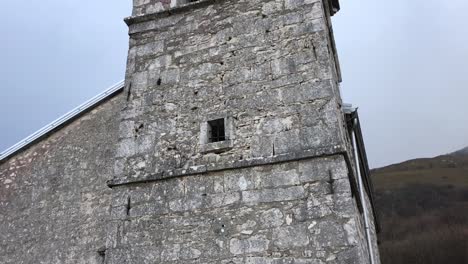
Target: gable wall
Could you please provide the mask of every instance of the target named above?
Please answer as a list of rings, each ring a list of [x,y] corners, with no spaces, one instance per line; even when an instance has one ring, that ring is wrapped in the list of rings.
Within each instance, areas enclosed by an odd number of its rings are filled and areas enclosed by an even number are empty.
[[[105,224],[108,214],[110,190],[105,184],[112,174],[114,152],[118,130],[118,125],[116,115],[119,111],[120,96],[116,96],[35,144],[11,157],[0,165],[0,263],[6,264],[11,263],[61,263],[103,263],[97,251],[105,246]]]

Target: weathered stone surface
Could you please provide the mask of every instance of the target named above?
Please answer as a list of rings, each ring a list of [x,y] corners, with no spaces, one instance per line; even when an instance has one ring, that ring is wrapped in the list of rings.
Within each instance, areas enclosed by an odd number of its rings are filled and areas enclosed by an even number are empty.
[[[158,254],[153,260],[161,259],[168,263],[190,263],[195,259],[200,263],[237,263],[238,258],[243,263],[329,263],[336,260],[340,253],[358,247],[360,251],[355,251],[354,259],[364,261],[366,252],[360,247],[365,244],[362,228],[355,218],[359,218],[358,210],[349,188],[349,184],[330,195],[328,184],[329,178],[316,178],[302,182],[298,180],[306,167],[313,168],[306,164],[321,164],[308,171],[311,175],[318,175],[321,170],[336,172],[340,172],[347,168],[343,156],[307,160],[189,176],[130,186],[115,187],[112,204],[126,203],[124,197],[129,196],[131,201],[139,201],[129,211],[128,215],[119,214],[113,218],[118,227],[109,232],[108,253],[115,261],[109,263],[120,263],[114,253],[119,255],[125,253],[131,260],[135,247],[151,249],[152,254]],[[278,175],[297,180],[281,181],[276,184],[271,184]],[[343,214],[341,211],[344,204],[352,214]],[[312,185],[325,186],[323,191]],[[143,207],[145,213],[140,213]]]
[[[0,252],[0,263],[6,264],[29,263],[80,263],[101,264],[104,257],[97,252],[106,248],[106,220],[110,219],[109,210],[111,191],[106,185],[106,180],[112,177],[114,155],[119,124],[115,113],[120,110],[121,97],[115,97],[53,134],[0,164]]]
[[[292,249],[296,247],[306,247],[309,243],[309,238],[306,226],[304,225],[298,225],[294,226],[289,226],[281,227],[273,231],[273,237],[274,245],[283,250],[288,249]]]
[[[126,82],[129,99],[121,116],[122,120],[117,159],[116,179],[127,181],[144,178],[158,173],[165,174],[178,170],[198,168],[215,163],[219,164],[284,155],[306,150],[344,145],[343,115],[340,109],[341,99],[334,95],[338,92],[334,61],[334,55],[328,47],[327,14],[321,1],[256,0],[252,1],[218,1],[202,0],[191,3],[152,0],[134,2],[134,18],[129,20],[131,37]],[[199,129],[209,117],[225,117],[230,120],[229,145],[216,153],[206,151],[205,133]],[[162,10],[172,10],[170,16]],[[147,17],[156,12],[156,17]],[[146,16],[143,21],[137,16]]]
[[[281,226],[284,222],[284,215],[281,210],[277,208],[273,208],[264,212],[260,215],[260,221],[261,225],[265,228],[276,227]]]
[[[161,253],[157,258],[169,263],[190,263],[191,258],[184,258],[179,247],[188,246],[197,250],[194,255],[199,263],[331,263],[354,252],[353,260],[366,264],[362,226],[358,225],[359,214],[349,181],[350,169],[344,160],[349,144],[343,118],[338,87],[339,78],[329,32],[328,1],[315,0],[192,1],[135,0],[133,16],[126,20],[130,29],[130,48],[126,80],[129,99],[121,116],[120,149],[113,181],[114,191],[139,202],[123,220],[120,213],[114,218],[126,231],[115,230],[109,237],[109,255],[133,246],[125,242],[127,234],[142,238],[146,246],[157,247]],[[226,121],[226,143],[209,143],[207,121],[221,118]],[[159,236],[146,229],[145,225],[157,226]],[[132,133],[128,126],[139,128]],[[120,198],[113,203],[122,205]],[[174,249],[166,254],[168,247]],[[329,156],[318,158],[320,154]]]
[[[239,255],[251,253],[258,253],[266,251],[268,249],[270,241],[264,236],[254,236],[244,239],[233,238],[230,242],[230,252],[235,255]]]

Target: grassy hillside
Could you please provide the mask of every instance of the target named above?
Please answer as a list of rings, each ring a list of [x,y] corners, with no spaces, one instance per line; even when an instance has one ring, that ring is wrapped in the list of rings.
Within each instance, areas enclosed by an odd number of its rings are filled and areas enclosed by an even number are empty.
[[[408,185],[409,184],[431,184],[439,186],[453,185],[460,187],[468,187],[468,148],[455,153],[436,157],[434,158],[416,159],[378,169],[372,170],[373,180],[376,186],[386,189],[400,188]]]
[[[379,236],[382,264],[440,264],[444,263],[459,264],[468,264],[468,148],[451,154],[428,159],[416,159],[378,169],[372,171],[373,179],[376,191],[376,198],[377,210],[381,220],[382,231]]]

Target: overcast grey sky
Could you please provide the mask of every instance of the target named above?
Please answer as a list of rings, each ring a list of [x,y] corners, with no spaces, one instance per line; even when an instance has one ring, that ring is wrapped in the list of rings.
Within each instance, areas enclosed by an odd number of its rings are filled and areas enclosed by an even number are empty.
[[[437,0],[373,0],[347,1],[341,0],[342,9],[333,19],[336,38],[343,76],[342,90],[346,101],[359,106],[362,124],[370,162],[372,167],[382,166],[412,158],[433,156],[454,151],[468,145],[468,90],[465,86],[468,82],[468,20],[465,15],[468,10],[468,0],[441,1]],[[44,0],[40,1],[0,1],[0,8],[0,48],[1,52],[0,63],[0,151],[5,149],[124,77],[128,41],[127,28],[122,19],[131,13],[131,0]]]

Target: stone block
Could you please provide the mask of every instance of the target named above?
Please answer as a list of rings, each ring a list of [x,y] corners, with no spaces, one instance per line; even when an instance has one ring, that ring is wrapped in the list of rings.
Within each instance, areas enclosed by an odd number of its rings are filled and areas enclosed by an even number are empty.
[[[256,235],[258,236],[254,236],[244,239],[234,238],[230,240],[230,252],[235,255],[240,255],[254,253],[259,253],[268,250],[270,242],[265,236],[261,235]]]
[[[131,207],[129,211],[129,215],[132,217],[139,217],[147,215],[162,215],[167,213],[168,212],[167,205],[165,201],[157,200],[155,201],[151,201]]]
[[[317,249],[335,247],[340,247],[348,245],[347,236],[342,224],[338,221],[333,219],[328,219],[330,220],[320,221],[314,225],[309,226],[309,231],[311,235],[310,237],[312,246]]]
[[[269,228],[282,226],[285,221],[283,212],[280,209],[276,208],[273,208],[268,210],[261,213],[259,217],[260,226],[263,228]]]
[[[288,226],[280,227],[274,230],[272,239],[275,246],[282,250],[289,249],[293,249],[299,247],[306,247],[309,243],[309,239],[306,225],[297,225],[295,226]]]
[[[247,204],[252,204],[265,203],[287,201],[301,199],[306,198],[306,192],[302,186],[293,186],[293,187],[273,189],[268,189],[245,191],[242,192],[242,201]]]
[[[300,183],[298,174],[296,170],[292,170],[280,171],[277,170],[267,174],[264,174],[260,175],[259,180],[257,186],[257,188],[272,188],[286,186],[290,186],[299,185]]]
[[[229,193],[223,193],[208,195],[209,202],[206,203],[208,203],[207,208],[214,208],[227,206],[235,204],[239,202],[241,198],[241,196],[239,192],[233,192]]]
[[[257,184],[258,177],[251,172],[250,172],[246,170],[235,170],[233,171],[229,171],[225,173],[224,180],[224,186],[226,191],[242,191],[254,189]]]

